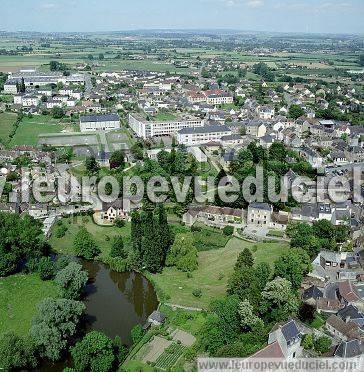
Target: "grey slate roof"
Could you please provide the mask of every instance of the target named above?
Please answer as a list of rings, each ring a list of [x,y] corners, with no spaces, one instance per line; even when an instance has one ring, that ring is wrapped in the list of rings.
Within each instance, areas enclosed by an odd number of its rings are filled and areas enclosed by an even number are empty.
[[[260,209],[268,211],[271,211],[272,209],[272,207],[267,203],[262,203],[254,202],[249,205],[249,208]]]
[[[311,298],[316,299],[324,297],[322,291],[315,286],[314,285],[304,291],[303,296],[304,299],[309,299]]]
[[[163,322],[166,318],[166,316],[162,313],[156,310],[147,318],[149,319],[160,323],[164,323]]]
[[[300,337],[301,334],[294,320],[290,320],[290,321],[284,324],[281,328],[282,333],[287,342],[288,343],[293,341]]]
[[[364,348],[362,344],[361,344],[359,340],[352,340],[346,342],[344,341],[340,343],[336,350],[334,355],[338,357],[349,358],[358,356],[364,353]]]
[[[343,309],[339,311],[337,315],[345,321],[346,321],[346,319],[350,318],[350,320],[360,319],[364,319],[364,314],[360,312],[359,311],[356,307],[352,305],[348,305]]]
[[[104,115],[90,115],[82,116],[80,117],[80,121],[81,123],[88,122],[96,122],[115,121],[119,121],[120,119],[118,115],[116,114],[106,114]]]

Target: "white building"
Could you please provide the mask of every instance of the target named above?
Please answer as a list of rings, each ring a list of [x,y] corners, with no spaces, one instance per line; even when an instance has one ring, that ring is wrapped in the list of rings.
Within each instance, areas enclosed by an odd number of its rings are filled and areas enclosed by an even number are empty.
[[[200,127],[194,128],[185,128],[180,130],[177,134],[177,141],[182,144],[189,146],[193,146],[198,145],[205,144],[212,141],[220,141],[222,137],[231,135],[232,131],[228,127],[224,125],[211,125],[209,126]]]
[[[16,81],[12,81],[8,80],[4,85],[4,92],[8,94],[16,94],[17,92],[17,88]]]
[[[22,106],[25,107],[38,106],[38,105],[40,101],[39,97],[31,95],[27,96],[22,96]]]
[[[129,124],[132,130],[140,137],[145,139],[150,138],[155,136],[172,135],[176,135],[179,130],[186,128],[191,128],[202,127],[205,125],[205,121],[203,119],[195,118],[193,117],[179,120],[167,121],[149,121],[145,119],[145,118],[138,114],[129,114]]]
[[[120,117],[116,114],[107,114],[103,115],[89,115],[80,117],[80,132],[98,131],[102,131],[115,130],[120,129]]]

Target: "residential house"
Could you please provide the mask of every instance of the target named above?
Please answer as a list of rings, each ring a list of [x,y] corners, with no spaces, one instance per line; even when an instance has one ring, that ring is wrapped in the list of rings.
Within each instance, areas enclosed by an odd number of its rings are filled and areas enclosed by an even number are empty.
[[[243,209],[235,209],[226,207],[208,206],[190,206],[187,212],[183,216],[183,222],[188,226],[192,226],[195,222],[199,221],[207,225],[218,227],[232,226],[241,227],[243,222]]]
[[[116,219],[120,219],[125,220],[129,217],[129,213],[124,207],[122,199],[118,199],[114,202],[110,203],[103,202],[102,207],[101,216],[100,216],[102,220],[110,222],[114,222]]]
[[[250,357],[252,359],[265,358],[269,359],[274,358],[280,358],[288,360],[302,356],[303,349],[301,346],[301,342],[302,334],[294,320],[290,320],[282,324],[278,324],[274,326],[272,330],[269,334],[268,341],[268,346],[267,346]]]
[[[246,124],[246,134],[256,138],[260,138],[266,135],[267,129],[266,125],[261,121],[259,120],[252,120]]]
[[[247,221],[247,225],[253,225],[265,227],[269,227],[271,223],[272,217],[273,207],[270,205],[266,203],[260,203],[254,202],[249,205],[248,210]]]

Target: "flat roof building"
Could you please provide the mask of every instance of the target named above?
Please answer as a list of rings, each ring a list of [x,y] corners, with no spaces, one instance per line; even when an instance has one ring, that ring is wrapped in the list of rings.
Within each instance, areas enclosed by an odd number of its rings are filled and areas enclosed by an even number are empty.
[[[202,127],[205,125],[205,121],[203,119],[192,117],[188,117],[175,120],[167,121],[157,121],[149,120],[149,121],[139,114],[129,114],[129,124],[132,130],[140,137],[145,139],[157,136],[164,136],[169,135],[173,136],[177,135],[177,132],[184,128],[189,128]]]
[[[100,131],[104,131],[115,130],[120,129],[120,120],[119,115],[115,114],[107,114],[103,115],[88,115],[80,117],[80,132]]]

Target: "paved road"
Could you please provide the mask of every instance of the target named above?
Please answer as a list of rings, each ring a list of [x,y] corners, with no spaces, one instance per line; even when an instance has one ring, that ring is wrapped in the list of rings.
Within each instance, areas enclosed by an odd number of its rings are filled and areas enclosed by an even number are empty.
[[[92,83],[90,74],[85,74],[85,95],[90,95],[92,91],[93,86]]]

